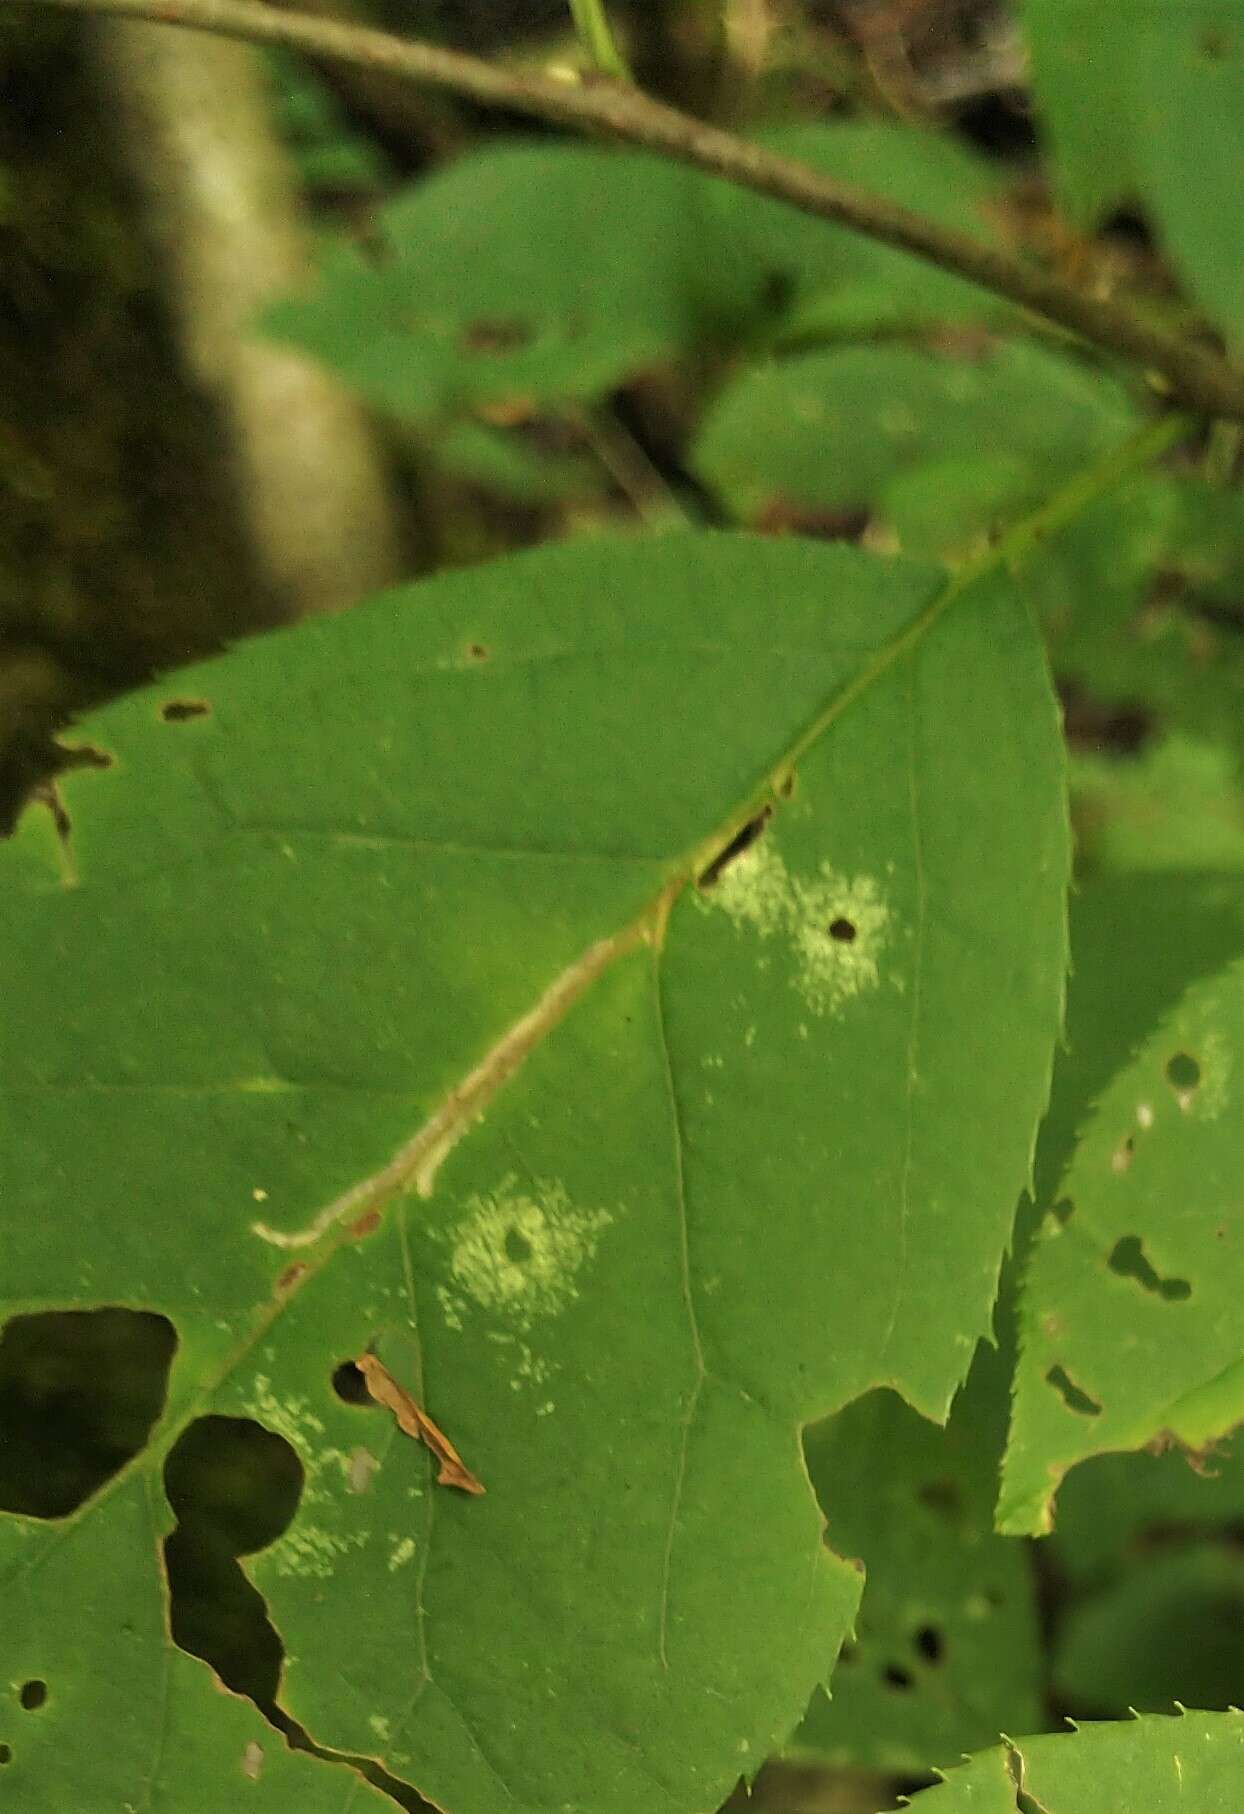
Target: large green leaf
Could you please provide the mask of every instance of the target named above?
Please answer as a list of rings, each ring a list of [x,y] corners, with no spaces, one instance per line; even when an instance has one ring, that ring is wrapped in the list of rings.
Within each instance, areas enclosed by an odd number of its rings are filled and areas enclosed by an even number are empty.
[[[909,552],[936,553],[977,540],[995,522],[1055,484],[1091,456],[1119,443],[1135,424],[1135,412],[1120,385],[1067,359],[1025,342],[1010,342],[971,362],[900,345],[858,346],[818,352],[747,370],[723,392],[703,424],[693,456],[696,469],[739,517],[750,519],[786,512],[874,510]]]
[[[1084,1726],[1072,1732],[1025,1739],[977,1756],[938,1785],[916,1796],[911,1805],[921,1814],[1050,1814],[1124,1814],[1143,1807],[1145,1814],[1234,1814],[1239,1805],[1241,1772],[1244,1767],[1244,1716],[1234,1710],[1225,1713],[1187,1712],[1178,1717],[1144,1717],[1124,1722]]]
[[[866,1585],[851,1643],[841,1652],[828,1694],[820,1689],[787,1751],[829,1762],[911,1773],[952,1762],[1006,1733],[1039,1725],[1041,1661],[1029,1545],[993,1533],[997,1469],[1005,1435],[1013,1356],[983,1342],[944,1430],[922,1419],[891,1392],[870,1393],[809,1433],[805,1441],[810,1473],[827,1515],[826,1540],[837,1553],[858,1556],[866,1570]]]
[[[252,1419],[289,1442],[303,1471],[302,1501],[286,1534],[247,1564],[287,1648],[281,1703],[322,1745],[376,1756],[447,1809],[702,1809],[788,1734],[854,1618],[859,1576],[826,1552],[798,1441],[800,1427],[881,1383],[943,1417],[988,1317],[1015,1196],[1024,1179],[1060,1012],[1067,847],[1058,726],[1039,645],[1022,603],[1001,578],[947,600],[933,571],[815,544],[689,535],[569,546],[454,575],[245,647],[90,718],[80,734],[108,763],[66,775],[67,852],[49,815],[32,807],[4,855],[6,1314],[113,1303],[162,1313],[178,1337],[164,1416],[137,1463],[64,1523],[5,1519],[6,1645],[31,1647],[69,1619],[105,1674],[118,1637],[39,1589],[40,1566],[72,1550],[102,1574],[133,1569],[133,1484],[203,1414]],[[370,1344],[458,1447],[488,1491],[476,1498],[433,1485],[429,1459],[381,1409],[342,1402],[332,1376]],[[41,1807],[52,1761],[32,1749],[11,1781],[17,1809]],[[110,1714],[77,1664],[83,1740],[102,1743]],[[156,1747],[161,1711],[147,1700],[132,1715]],[[208,1778],[187,1786],[187,1807],[220,1799]]]
[[[998,1522],[1003,1529],[1039,1532],[1050,1528],[1052,1499],[1065,1472],[1087,1456],[1174,1441],[1198,1451],[1231,1429],[1244,1417],[1244,1346],[1239,1329],[1242,1138],[1238,1107],[1244,967],[1238,962],[1191,989],[1102,1095],[1059,1187],[1059,1204],[1046,1221],[1025,1276],[1013,1427],[1004,1469]]]

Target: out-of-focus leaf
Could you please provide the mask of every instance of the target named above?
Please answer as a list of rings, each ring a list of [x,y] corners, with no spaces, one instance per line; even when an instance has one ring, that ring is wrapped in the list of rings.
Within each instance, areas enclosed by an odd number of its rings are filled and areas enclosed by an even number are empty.
[[[1148,1716],[1124,1722],[1082,1726],[1075,1731],[1019,1740],[978,1756],[950,1774],[945,1782],[914,1796],[911,1806],[920,1814],[1028,1814],[1119,1814],[1141,1808],[1152,1814],[1237,1814],[1241,1772],[1244,1768],[1244,1714],[1232,1712],[1188,1712],[1175,1718]]]
[[[1235,750],[1174,732],[1132,757],[1079,756],[1072,761],[1072,797],[1082,870],[1244,869],[1244,797]]]
[[[1025,1731],[1039,1724],[1041,1664],[1029,1546],[993,1533],[993,1512],[1009,1403],[1011,1355],[983,1343],[944,1430],[922,1419],[891,1392],[872,1393],[805,1437],[810,1472],[827,1517],[826,1540],[837,1553],[859,1557],[866,1570],[866,1584],[853,1638],[840,1655],[829,1695],[819,1689],[788,1750],[829,1762],[911,1772],[946,1764],[1010,1731]]]
[[[1233,342],[1244,336],[1244,241],[1236,178],[1244,158],[1244,23],[1236,0],[1174,0],[1169,4],[1102,5],[1101,0],[1025,0],[1025,20],[1032,51],[1037,98],[1050,127],[1063,200],[1077,220],[1091,226],[1115,204],[1136,197],[1144,202],[1193,296]]]
[[[488,403],[536,403],[596,397],[656,361],[712,338],[731,316],[734,302],[711,282],[703,181],[666,159],[586,145],[501,144],[471,155],[416,184],[379,212],[375,260],[346,245],[327,258],[314,292],[273,305],[265,318],[269,331],[317,356],[378,405],[400,416],[422,420]]]
[[[1033,85],[1041,118],[1049,140],[1060,203],[1074,221],[1091,228],[1136,190],[1134,130],[1125,41],[1153,9],[1143,5],[1120,7],[1103,4],[1101,0],[1021,0],[1023,25],[1031,56]]]
[[[1075,1586],[1101,1585],[1120,1564],[1137,1561],[1149,1540],[1213,1536],[1225,1526],[1244,1523],[1244,1441],[1236,1436],[1218,1445],[1204,1463],[1193,1468],[1186,1456],[1172,1449],[1161,1454],[1107,1455],[1086,1462],[1069,1474],[1058,1495],[1056,1530],[1048,1542],[1059,1571]]]
[[[1170,1711],[1177,1704],[1224,1709],[1244,1698],[1244,1555],[1234,1545],[1203,1543],[1171,1553],[1153,1552],[1122,1568],[1110,1583],[1074,1609],[1059,1631],[1052,1662],[1054,1687],[1062,1703],[1085,1715],[1125,1717],[1129,1710]]]
[[[493,145],[416,184],[379,212],[373,260],[347,244],[327,251],[316,289],[273,306],[265,315],[267,330],[323,360],[364,395],[398,416],[427,421],[485,404],[524,405],[596,398],[655,363],[787,325],[793,332],[819,311],[867,328],[900,316],[925,322],[998,310],[985,294],[918,261],[660,158],[614,148],[525,142]],[[938,218],[988,234],[984,205],[998,187],[981,160],[934,135],[896,126],[822,125],[767,135],[778,148],[922,207]]]
[[[786,341],[867,334],[879,327],[1007,316],[1009,305],[924,261],[737,187],[713,183],[713,199],[722,234],[721,256],[735,272],[734,287],[760,273],[781,316],[780,334]],[[892,122],[791,123],[757,135],[769,148],[961,230],[991,239],[997,231],[989,213],[1004,191],[991,164],[945,135]]]
[[[907,550],[938,554],[976,540],[999,518],[1047,490],[1086,460],[1123,440],[1137,417],[1124,391],[1111,379],[1027,342],[1004,343],[974,361],[948,357],[894,344],[826,350],[748,369],[721,394],[701,429],[693,459],[700,475],[743,520],[758,520],[778,506],[809,509],[874,511],[895,528]]]

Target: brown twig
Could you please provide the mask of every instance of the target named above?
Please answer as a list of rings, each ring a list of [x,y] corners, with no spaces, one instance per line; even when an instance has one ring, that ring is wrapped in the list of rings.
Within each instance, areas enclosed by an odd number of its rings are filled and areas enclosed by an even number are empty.
[[[629,85],[605,80],[561,81],[545,75],[511,71],[477,58],[374,30],[272,9],[260,0],[2,0],[3,5],[40,4],[91,14],[141,18],[285,47],[457,92],[485,105],[504,107],[653,150],[927,260],[1048,319],[1156,376],[1175,401],[1200,414],[1244,421],[1244,373],[1210,349],[1162,329],[1128,307],[1088,295],[1028,261],[952,227],[931,221],[891,201],[862,191],[647,97]]]

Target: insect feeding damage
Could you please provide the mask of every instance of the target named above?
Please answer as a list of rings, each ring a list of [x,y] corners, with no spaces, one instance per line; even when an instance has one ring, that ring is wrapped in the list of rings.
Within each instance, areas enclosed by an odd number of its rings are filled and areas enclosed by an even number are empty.
[[[838,1017],[849,1000],[879,986],[879,960],[888,941],[892,914],[872,876],[844,877],[825,861],[811,880],[792,874],[770,839],[759,841],[757,833],[716,876],[712,888],[696,896],[704,910],[723,910],[737,927],[753,929],[763,941],[780,936],[790,947],[795,965],[792,983],[816,1015]]]
[[[365,1353],[354,1362],[362,1374],[372,1399],[393,1413],[400,1428],[427,1447],[440,1464],[436,1483],[455,1487],[471,1495],[483,1495],[486,1489],[466,1465],[451,1442],[373,1354]]]

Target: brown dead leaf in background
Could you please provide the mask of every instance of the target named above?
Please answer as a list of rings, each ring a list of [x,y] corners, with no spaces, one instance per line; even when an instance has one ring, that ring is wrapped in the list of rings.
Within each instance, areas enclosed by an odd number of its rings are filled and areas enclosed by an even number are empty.
[[[391,1411],[403,1431],[425,1445],[440,1464],[436,1483],[455,1487],[472,1495],[483,1495],[486,1489],[466,1466],[451,1442],[373,1354],[365,1353],[355,1363],[364,1378],[369,1393],[373,1400]]]

